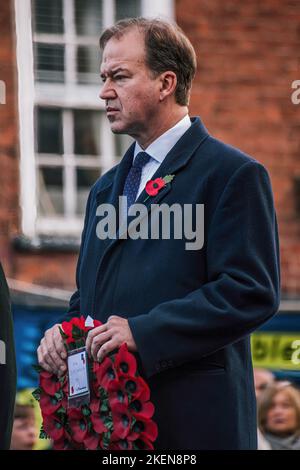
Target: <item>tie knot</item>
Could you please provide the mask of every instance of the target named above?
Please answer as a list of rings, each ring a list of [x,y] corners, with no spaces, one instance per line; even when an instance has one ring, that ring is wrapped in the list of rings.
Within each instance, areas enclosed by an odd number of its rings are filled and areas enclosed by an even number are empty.
[[[141,169],[148,163],[151,158],[151,156],[145,152],[139,152],[134,159],[132,166],[135,168],[137,168]]]

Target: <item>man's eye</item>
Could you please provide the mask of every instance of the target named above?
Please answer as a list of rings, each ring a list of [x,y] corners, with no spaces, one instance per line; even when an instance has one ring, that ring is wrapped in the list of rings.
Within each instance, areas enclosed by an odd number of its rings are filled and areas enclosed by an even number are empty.
[[[115,75],[115,79],[120,80],[120,79],[124,79],[127,77],[123,75],[117,75],[116,77]]]
[[[107,77],[100,77],[103,84],[104,82],[105,84],[106,78]]]

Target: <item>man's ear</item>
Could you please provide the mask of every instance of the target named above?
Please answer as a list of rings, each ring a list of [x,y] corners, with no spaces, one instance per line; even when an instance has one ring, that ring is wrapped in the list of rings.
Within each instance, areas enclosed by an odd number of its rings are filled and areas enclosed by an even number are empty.
[[[167,71],[163,73],[162,73],[160,77],[160,101],[164,101],[167,97],[175,93],[176,88],[177,84],[177,77],[174,71]]]

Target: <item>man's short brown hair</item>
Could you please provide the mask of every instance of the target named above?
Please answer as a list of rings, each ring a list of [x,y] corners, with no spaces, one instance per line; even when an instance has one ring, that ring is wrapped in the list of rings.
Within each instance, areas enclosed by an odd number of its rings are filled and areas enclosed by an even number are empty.
[[[175,92],[175,99],[178,104],[184,106],[189,103],[189,97],[193,79],[195,75],[197,66],[196,55],[193,47],[189,40],[178,26],[159,19],[149,19],[140,17],[120,20],[113,26],[105,30],[100,37],[100,46],[102,50],[112,37],[119,39],[130,29],[137,28],[144,34],[146,55],[146,64],[155,77],[166,71],[173,71],[177,77],[177,86]]]

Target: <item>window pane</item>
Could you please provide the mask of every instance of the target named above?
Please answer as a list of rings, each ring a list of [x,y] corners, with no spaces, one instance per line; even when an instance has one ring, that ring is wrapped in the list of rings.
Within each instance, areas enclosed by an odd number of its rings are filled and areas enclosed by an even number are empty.
[[[99,84],[100,55],[100,50],[98,47],[88,46],[79,46],[77,50],[77,79],[78,83],[85,84]]]
[[[123,18],[136,17],[140,16],[141,14],[141,1],[139,0],[116,0],[116,21],[117,21]]]
[[[96,168],[90,169],[85,169],[79,168],[76,170],[77,176],[77,204],[76,213],[81,215],[84,214],[87,198],[91,187],[100,176],[100,169]]]
[[[50,82],[57,82],[59,83],[64,82],[64,52],[65,54],[64,46],[55,44],[54,45],[37,43],[35,45],[35,73],[37,81]]]
[[[115,134],[114,139],[115,137],[115,148],[116,156],[120,158],[124,156],[125,153],[134,140],[130,136],[122,134]]]
[[[99,37],[102,29],[102,0],[75,0],[75,14],[76,30],[78,35],[95,36]]]
[[[63,215],[64,211],[63,192],[63,168],[45,168],[39,168],[39,211],[40,215],[47,216]]]
[[[81,110],[74,110],[74,146],[75,148],[74,153],[78,155],[100,155],[100,112],[95,111]]]
[[[48,33],[61,34],[64,32],[63,13],[63,9],[62,0],[34,0],[33,4],[33,8],[35,19],[35,31],[39,33]]]
[[[61,154],[63,153],[62,132],[62,114],[61,110],[57,109],[47,108],[38,108],[36,113],[37,143],[37,149],[38,153],[48,153]]]

